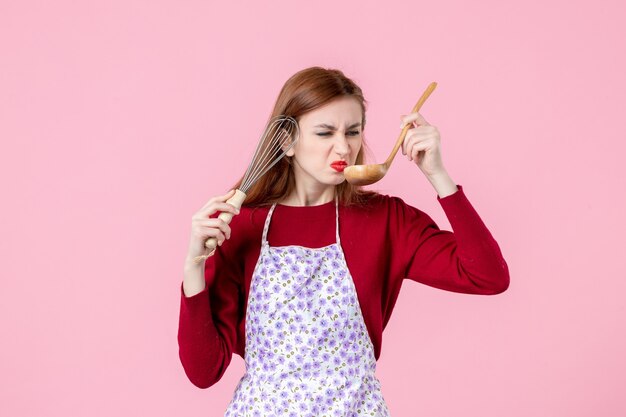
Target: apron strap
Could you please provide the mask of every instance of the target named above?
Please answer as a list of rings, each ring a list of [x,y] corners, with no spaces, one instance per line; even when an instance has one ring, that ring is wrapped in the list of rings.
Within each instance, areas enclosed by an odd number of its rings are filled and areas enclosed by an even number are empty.
[[[275,208],[276,204],[275,202],[271,207],[266,218],[263,231],[262,240],[262,245],[264,246],[268,245],[267,236],[271,217]]]
[[[339,223],[338,204],[338,199],[339,198],[335,197],[336,207],[336,240],[337,244],[340,244],[339,229]]]

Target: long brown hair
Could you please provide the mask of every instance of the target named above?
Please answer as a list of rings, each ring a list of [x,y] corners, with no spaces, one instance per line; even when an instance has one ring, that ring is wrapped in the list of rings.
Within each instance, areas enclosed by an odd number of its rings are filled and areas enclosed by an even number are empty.
[[[317,66],[304,69],[294,74],[286,81],[279,94],[269,119],[281,115],[290,116],[299,121],[300,117],[306,113],[321,107],[335,99],[342,97],[354,97],[359,103],[362,110],[362,132],[365,127],[366,117],[366,101],[360,87],[353,81],[344,75],[342,71],[335,69],[327,69]],[[270,205],[280,200],[291,193],[295,187],[295,177],[290,158],[285,156],[264,175],[251,186],[247,192],[243,205],[255,207]],[[379,193],[368,191],[345,181],[336,186],[335,191],[340,203],[344,205],[361,205]],[[362,145],[357,155],[355,164],[361,164],[365,163],[364,152],[367,146],[363,137]],[[240,187],[244,176],[231,188],[236,189]]]

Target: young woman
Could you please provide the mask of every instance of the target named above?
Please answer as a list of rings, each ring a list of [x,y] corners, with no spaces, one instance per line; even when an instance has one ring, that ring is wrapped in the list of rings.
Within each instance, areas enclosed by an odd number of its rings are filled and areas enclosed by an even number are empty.
[[[178,340],[182,365],[190,381],[200,388],[208,388],[220,380],[235,353],[244,358],[246,369],[227,408],[225,416],[389,416],[374,369],[381,350],[382,336],[405,278],[444,290],[472,294],[499,294],[509,286],[508,267],[496,242],[468,200],[461,185],[453,183],[442,163],[439,132],[418,113],[403,116],[402,123],[414,123],[405,138],[402,151],[430,181],[455,233],[440,229],[428,215],[396,197],[363,190],[346,182],[342,171],[345,166],[364,163],[365,100],[360,88],[340,71],[313,67],[294,74],[283,86],[271,116],[288,115],[297,119],[301,135],[283,159],[250,189],[239,213],[225,201],[233,195],[241,180],[226,194],[212,198],[192,217],[192,230],[182,286]],[[214,255],[198,266],[192,259],[205,253],[204,242],[214,236],[220,243]],[[215,217],[223,210],[236,214],[229,226]]]

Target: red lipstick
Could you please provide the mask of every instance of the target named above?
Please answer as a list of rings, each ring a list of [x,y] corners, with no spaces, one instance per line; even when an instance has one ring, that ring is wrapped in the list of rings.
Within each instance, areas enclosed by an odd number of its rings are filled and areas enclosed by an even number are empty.
[[[332,162],[330,165],[332,168],[339,172],[343,172],[343,171],[347,165],[348,165],[346,161],[337,160],[337,161]]]

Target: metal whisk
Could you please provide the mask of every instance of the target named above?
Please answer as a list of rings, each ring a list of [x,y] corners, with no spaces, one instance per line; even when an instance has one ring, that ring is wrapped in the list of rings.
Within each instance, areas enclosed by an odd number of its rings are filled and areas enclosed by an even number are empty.
[[[262,176],[284,156],[286,152],[294,146],[299,137],[299,127],[297,122],[293,117],[289,116],[279,115],[269,120],[261,139],[258,144],[252,160],[245,173],[240,187],[235,190],[235,194],[229,199],[225,201],[239,209],[246,197],[247,192],[253,184],[259,180]],[[217,246],[217,238],[211,237],[205,243],[205,247],[209,250],[208,254],[202,255],[194,258],[194,263],[199,263],[203,260],[213,255]],[[218,217],[228,224],[232,221],[233,214],[229,212],[221,212]]]

